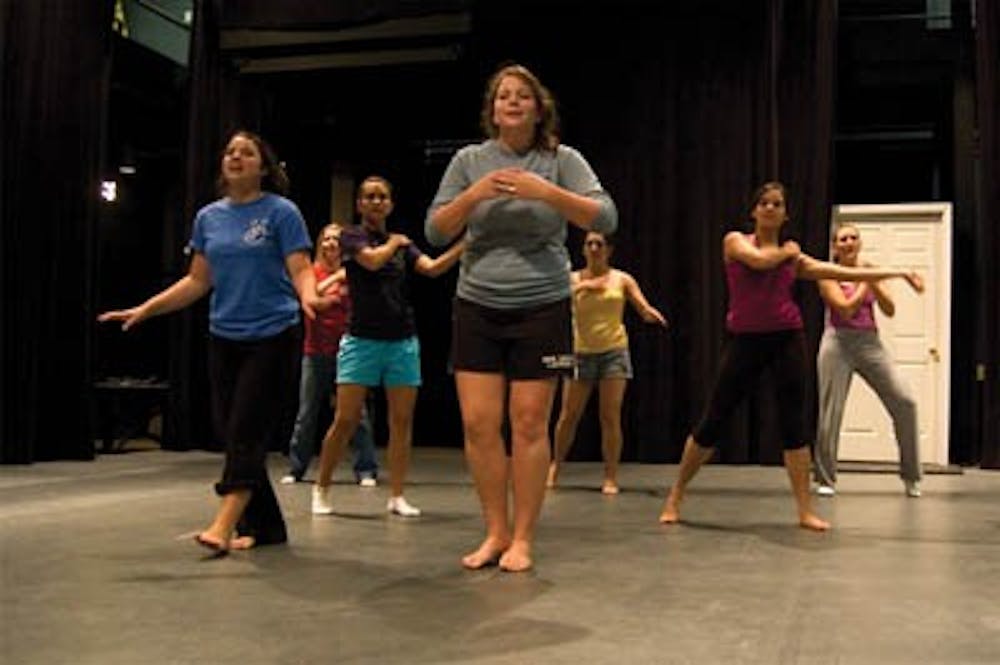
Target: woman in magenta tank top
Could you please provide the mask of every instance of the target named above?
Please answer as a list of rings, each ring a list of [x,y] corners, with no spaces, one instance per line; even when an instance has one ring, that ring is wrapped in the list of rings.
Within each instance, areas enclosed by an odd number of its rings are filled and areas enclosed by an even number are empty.
[[[785,186],[778,182],[767,182],[759,188],[752,200],[750,216],[754,223],[754,233],[729,232],[723,240],[723,253],[729,293],[726,327],[729,335],[714,388],[701,421],[686,441],[676,481],[669,493],[659,518],[661,523],[677,523],[680,519],[680,507],[688,484],[700,468],[712,455],[727,420],[747,395],[757,376],[770,367],[772,371],[778,399],[783,407],[780,425],[785,464],[796,503],[800,527],[824,531],[831,525],[812,512],[809,487],[810,451],[804,423],[804,397],[807,391],[807,358],[801,313],[793,298],[793,287],[796,279],[831,279],[867,282],[893,277],[906,277],[918,289],[920,280],[915,275],[898,270],[863,267],[851,268],[821,261],[802,253],[796,241],[780,241],[780,232],[787,219]]]

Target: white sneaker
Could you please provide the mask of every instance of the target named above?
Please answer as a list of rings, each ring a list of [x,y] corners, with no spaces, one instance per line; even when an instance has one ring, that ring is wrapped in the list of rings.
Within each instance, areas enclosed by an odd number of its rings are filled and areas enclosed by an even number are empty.
[[[360,479],[358,483],[360,487],[365,488],[374,488],[378,485],[376,477],[366,476]]]
[[[908,497],[914,498],[918,498],[922,496],[922,492],[919,485],[918,481],[904,481],[905,492]]]
[[[836,492],[834,487],[829,485],[821,484],[816,487],[816,493],[818,496],[829,497],[835,496]]]
[[[334,512],[332,503],[330,498],[331,486],[321,486],[317,484],[313,486],[312,494],[311,513],[317,515],[328,515]]]
[[[417,517],[421,515],[421,510],[407,502],[405,498],[402,496],[392,497],[388,500],[387,507],[388,512],[404,517]]]
[[[286,485],[295,484],[301,480],[297,478],[291,474],[286,474],[280,478],[279,483]]]

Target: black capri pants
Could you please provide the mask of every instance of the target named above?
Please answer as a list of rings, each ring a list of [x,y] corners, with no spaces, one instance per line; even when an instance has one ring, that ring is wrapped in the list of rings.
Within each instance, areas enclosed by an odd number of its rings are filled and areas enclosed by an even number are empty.
[[[805,428],[805,400],[807,389],[807,369],[805,336],[802,330],[787,330],[773,332],[732,334],[725,347],[717,379],[703,417],[693,433],[694,442],[703,447],[716,447],[728,419],[752,389],[756,386],[759,375],[769,368],[772,372],[779,409],[779,424],[783,448],[787,450],[800,449],[808,444]]]
[[[225,445],[225,461],[221,480],[215,486],[216,493],[223,495],[239,490],[252,490],[251,499],[237,527],[238,535],[254,536],[260,544],[283,542],[287,539],[284,520],[267,473],[266,460],[269,443],[275,435],[275,429],[286,420],[283,416],[289,399],[296,392],[295,375],[301,352],[301,328],[293,326],[274,336],[257,340],[232,340],[212,335],[210,339],[208,353],[213,419],[217,435]]]

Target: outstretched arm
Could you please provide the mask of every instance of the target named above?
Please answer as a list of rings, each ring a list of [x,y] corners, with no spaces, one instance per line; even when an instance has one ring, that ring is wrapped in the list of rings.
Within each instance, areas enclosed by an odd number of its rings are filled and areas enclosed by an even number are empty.
[[[442,274],[448,270],[457,262],[465,248],[466,240],[464,237],[435,259],[423,254],[417,259],[415,266],[416,271],[424,275],[431,277],[436,277]]]
[[[818,260],[806,254],[801,254],[796,265],[798,279],[810,280],[829,279],[844,281],[852,281],[875,282],[882,279],[898,277],[905,279],[917,293],[923,292],[924,286],[921,278],[916,272],[890,268],[882,268],[866,266],[858,267],[849,267]]]
[[[643,320],[648,323],[656,323],[667,328],[667,320],[659,310],[649,304],[636,281],[632,276],[627,273],[621,272],[626,295],[629,301]]]
[[[97,317],[98,322],[117,321],[122,322],[122,330],[127,330],[148,318],[178,310],[188,306],[202,297],[211,289],[211,275],[208,263],[201,253],[194,253],[188,273],[173,284],[140,305],[128,309],[107,311]]]

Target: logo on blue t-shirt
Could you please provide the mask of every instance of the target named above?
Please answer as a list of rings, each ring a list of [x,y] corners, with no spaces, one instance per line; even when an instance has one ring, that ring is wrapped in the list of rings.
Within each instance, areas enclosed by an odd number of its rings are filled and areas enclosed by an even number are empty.
[[[247,230],[243,235],[243,242],[248,245],[258,245],[264,243],[271,234],[269,226],[269,219],[255,219],[251,221]]]

